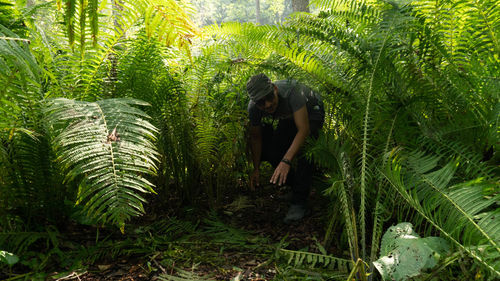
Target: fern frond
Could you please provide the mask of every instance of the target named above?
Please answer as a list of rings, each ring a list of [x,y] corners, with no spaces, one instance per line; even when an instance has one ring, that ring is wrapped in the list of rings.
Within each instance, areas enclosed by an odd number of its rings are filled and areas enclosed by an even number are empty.
[[[499,243],[500,239],[500,220],[497,216],[499,211],[492,207],[498,204],[498,196],[484,196],[486,191],[494,189],[495,183],[487,182],[480,178],[467,182],[456,184],[450,183],[456,168],[456,164],[452,162],[437,170],[436,168],[439,158],[426,156],[422,153],[415,153],[408,158],[407,167],[402,167],[399,160],[393,160],[392,167],[383,173],[395,190],[417,211],[439,231],[458,246],[489,269],[493,274],[500,275],[500,264],[498,260],[500,253]]]
[[[201,276],[195,273],[180,269],[176,269],[177,273],[178,276],[171,275],[167,274],[162,274],[158,276],[158,280],[169,281],[210,281],[215,279],[211,279],[208,277]],[[194,265],[193,268],[194,270]]]
[[[190,19],[189,7],[183,2],[168,0],[143,0],[115,1],[108,3],[96,0],[85,1],[65,0],[64,18],[66,29],[66,33],[70,46],[74,45],[76,35],[79,35],[79,40],[81,55],[85,49],[88,24],[90,24],[90,33],[95,48],[97,45],[97,38],[103,35],[102,29],[99,35],[99,13],[98,9],[106,7],[106,10],[100,11],[101,16],[111,12],[115,26],[114,30],[115,36],[120,37],[129,29],[129,23],[135,24],[139,18],[144,17],[146,28],[148,32],[148,36],[158,36],[159,41],[164,41],[168,47],[174,42],[178,42],[180,48],[190,45],[190,38],[200,35],[195,25]],[[75,22],[78,22],[78,28],[75,28]]]
[[[102,222],[111,222],[123,229],[125,221],[144,212],[143,206],[144,198],[139,194],[153,192],[152,185],[144,176],[154,175],[156,171],[157,154],[154,144],[156,129],[147,121],[149,117],[135,106],[146,104],[137,100],[125,99],[116,99],[104,100],[93,103],[83,102],[65,99],[56,99],[49,102],[45,110],[49,124],[53,127],[56,135],[54,140],[58,157],[67,173],[66,180],[70,181],[76,179],[80,182],[77,204],[83,204],[88,215],[97,219]]]
[[[157,180],[159,188],[167,188],[172,184],[179,188],[179,192],[190,198],[195,194],[193,189],[196,187],[197,173],[195,156],[193,122],[190,115],[188,105],[188,98],[181,82],[171,74],[170,69],[165,67],[163,49],[160,43],[151,38],[147,38],[145,33],[141,32],[136,40],[132,43],[127,52],[120,57],[118,65],[118,84],[115,89],[124,96],[139,99],[147,102],[152,105],[145,111],[153,118],[152,122],[159,130],[159,137],[156,143],[161,156]],[[164,192],[160,192],[166,195],[169,192]]]
[[[368,87],[366,95],[366,104],[364,112],[363,127],[363,133],[361,157],[360,190],[361,194],[360,211],[361,242],[362,248],[362,259],[366,261],[366,203],[367,197],[366,186],[368,169],[367,164],[370,157],[367,150],[368,146],[370,125],[370,120],[372,96],[376,90],[375,85],[376,77],[383,62],[387,47],[390,43],[393,32],[399,21],[398,15],[394,15],[389,11],[386,16],[388,18],[380,23],[382,36],[381,40],[375,43],[376,47],[376,51],[370,72],[369,77]]]
[[[202,232],[212,238],[212,242],[218,243],[222,243],[228,245],[236,245],[239,247],[244,247],[248,249],[253,249],[258,248],[268,239],[264,238],[260,238],[252,237],[251,233],[241,229],[228,225],[222,221],[212,212],[209,217],[203,221],[206,225]]]
[[[79,28],[75,26],[74,34],[66,32],[66,36],[76,37],[80,40],[70,39],[71,45],[77,47],[80,52],[76,53],[71,49],[67,49],[63,46],[59,47],[64,51],[62,55],[57,55],[55,62],[57,66],[53,70],[56,76],[61,88],[73,89],[71,96],[65,95],[67,97],[74,97],[78,99],[95,100],[99,97],[116,97],[115,89],[117,58],[130,38],[135,37],[139,26],[144,26],[147,31],[147,35],[169,46],[174,46],[189,53],[192,38],[200,36],[196,26],[189,19],[188,7],[178,1],[164,0],[139,0],[104,2],[96,0],[89,1],[74,1],[79,12],[74,15],[66,14],[66,22],[80,21]],[[91,33],[93,46],[89,46],[85,39]],[[113,27],[109,25],[109,21],[103,20],[99,21],[98,19],[112,18]],[[50,91],[64,90],[57,87]],[[60,33],[54,36],[62,36]],[[97,9],[102,9],[98,13]]]
[[[346,273],[350,271],[354,265],[352,261],[350,260],[335,257],[330,255],[313,253],[301,251],[296,251],[285,249],[279,249],[280,254],[288,258],[288,264],[298,267],[304,266],[307,264],[310,268],[323,267]]]
[[[14,253],[21,256],[31,249],[42,246],[43,247],[57,247],[59,242],[57,241],[60,239],[60,235],[57,229],[53,227],[48,227],[42,232],[14,231],[0,233],[0,243],[3,249]]]
[[[493,0],[480,1],[468,0],[461,0],[457,1],[445,1],[441,3],[437,3],[434,1],[416,1],[412,3],[417,8],[417,12],[423,15],[427,14],[433,15],[438,21],[427,18],[425,22],[431,22],[432,27],[445,36],[450,53],[456,61],[462,65],[469,65],[478,55],[485,59],[491,63],[498,65],[498,58],[495,59],[494,54],[500,52],[499,35],[500,22],[499,18],[500,12],[497,1]]]
[[[39,84],[41,73],[42,71],[28,47],[29,40],[23,39],[5,27],[0,24],[0,81],[2,81],[2,92],[12,89],[12,90],[16,88],[15,83],[11,89],[11,83],[22,82]],[[19,79],[12,79],[15,77]]]
[[[471,179],[475,177],[482,177],[491,180],[495,178],[495,167],[490,165],[482,161],[482,151],[471,146],[471,145],[460,140],[450,140],[450,138],[445,138],[445,134],[436,130],[435,135],[432,135],[426,138],[420,138],[420,143],[422,143],[427,150],[432,152],[436,155],[448,160],[455,159],[464,165],[458,166],[459,172],[463,173],[463,178],[467,179]]]
[[[149,0],[147,3],[147,8],[145,12],[145,23],[146,33],[149,37],[153,36],[157,37],[160,42],[164,42],[166,46],[172,46],[175,42],[180,49],[187,48],[188,53],[192,38],[197,37],[201,35],[196,26],[190,19],[189,7],[187,7],[183,1],[161,0]]]
[[[0,137],[2,149],[5,153],[1,159],[0,164],[4,176],[0,182],[1,208],[6,208],[11,215],[31,225],[32,220],[37,222],[41,219],[55,222],[62,216],[60,204],[51,202],[57,201],[66,195],[59,189],[60,185],[56,170],[52,162],[53,158],[48,139],[45,135],[45,128],[40,121],[41,116],[39,103],[43,96],[41,92],[41,83],[44,71],[38,64],[28,45],[29,40],[21,40],[16,34],[0,25],[0,83],[3,87],[0,91]]]

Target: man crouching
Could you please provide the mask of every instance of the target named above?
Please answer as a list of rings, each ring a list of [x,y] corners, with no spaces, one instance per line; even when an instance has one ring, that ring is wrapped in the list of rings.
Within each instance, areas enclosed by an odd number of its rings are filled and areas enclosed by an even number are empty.
[[[308,135],[316,138],[323,125],[325,113],[323,103],[319,95],[306,86],[292,80],[283,80],[272,82],[265,74],[259,74],[250,78],[247,84],[247,91],[250,98],[248,108],[250,123],[251,152],[254,170],[250,176],[250,187],[253,191],[259,185],[260,165],[261,161],[268,161],[275,169],[269,182],[280,186],[286,183],[292,187],[291,205],[283,222],[288,223],[302,219],[305,215],[307,210],[307,200],[311,186],[314,167],[313,163],[306,159],[302,148]],[[273,121],[279,120],[276,129],[271,124],[263,123],[262,119],[268,117]],[[292,169],[292,160],[295,165]]]

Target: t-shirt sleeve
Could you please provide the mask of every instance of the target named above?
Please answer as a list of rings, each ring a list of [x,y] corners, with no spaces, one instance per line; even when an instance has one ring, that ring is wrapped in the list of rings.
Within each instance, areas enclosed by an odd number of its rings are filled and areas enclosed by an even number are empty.
[[[262,115],[262,111],[261,111],[257,108],[256,104],[250,101],[248,105],[248,109],[250,124],[253,126],[260,126],[261,124]]]
[[[294,112],[295,112],[301,108],[307,103],[307,99],[306,96],[309,92],[306,92],[311,90],[306,87],[301,85],[297,85],[290,93],[289,100],[290,107],[293,113]]]

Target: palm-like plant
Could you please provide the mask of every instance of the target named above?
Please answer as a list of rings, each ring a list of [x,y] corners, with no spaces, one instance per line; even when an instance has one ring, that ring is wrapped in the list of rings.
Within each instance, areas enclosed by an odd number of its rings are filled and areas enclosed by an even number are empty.
[[[160,41],[164,41],[167,46],[176,45],[183,47],[190,45],[190,38],[194,37],[197,33],[195,25],[190,19],[190,14],[192,10],[184,1],[160,0],[120,1],[103,2],[98,0],[84,1],[69,0],[64,2],[64,21],[66,29],[66,33],[71,47],[75,43],[79,44],[80,49],[83,54],[88,34],[92,37],[93,46],[96,46],[103,31],[107,30],[100,30],[107,26],[99,22],[99,16],[106,14],[112,17],[113,25],[111,29],[118,38],[130,31],[130,28],[137,24],[139,19],[143,19],[145,24],[148,36],[159,36]],[[60,0],[57,0],[57,6],[60,10],[63,6]]]
[[[0,182],[0,190],[1,196],[0,211],[6,212],[4,225],[10,225],[9,220],[21,220],[28,224],[33,221],[47,220],[55,223],[60,216],[62,205],[49,204],[51,200],[58,199],[63,200],[65,193],[59,190],[58,176],[51,161],[53,157],[48,140],[44,135],[45,129],[43,124],[39,122],[41,114],[38,102],[42,99],[41,90],[42,70],[29,49],[29,40],[20,37],[13,32],[0,25],[0,82],[3,86],[0,92],[1,107],[0,112],[0,133],[1,149],[0,166],[2,170],[2,176]]]
[[[464,97],[462,92],[475,91],[482,88],[471,79],[461,77],[456,68],[443,67],[427,60],[431,57],[438,60],[449,60],[451,65],[455,62],[447,55],[439,37],[420,23],[425,20],[423,15],[414,16],[418,8],[410,5],[399,7],[393,4],[391,7],[381,9],[382,20],[375,22],[379,29],[371,29],[374,42],[367,41],[371,55],[359,55],[349,47],[345,50],[359,58],[367,58],[365,62],[361,61],[368,72],[358,72],[358,86],[366,86],[365,115],[363,119],[363,135],[360,154],[361,159],[360,184],[361,198],[360,211],[361,231],[366,228],[363,224],[363,198],[371,197],[363,194],[364,180],[371,180],[370,186],[377,187],[377,198],[374,217],[374,238],[372,242],[372,260],[377,241],[379,221],[380,187],[385,185],[384,181],[377,182],[377,176],[370,179],[367,175],[377,175],[374,164],[367,165],[367,160],[384,165],[387,160],[370,156],[375,152],[385,156],[390,145],[398,144],[408,146],[418,146],[422,144],[411,142],[408,138],[400,135],[419,131],[435,142],[430,148],[436,153],[448,157],[460,156],[465,158],[467,163],[456,180],[469,179],[479,176],[491,178],[492,174],[486,166],[478,161],[477,154],[481,155],[482,150],[477,148],[471,152],[472,156],[461,147],[471,147],[475,142],[467,143],[465,137],[459,141],[447,134],[445,141],[440,131],[453,128],[454,133],[465,134],[471,129],[480,128],[484,131],[498,122],[480,116],[487,116],[496,111],[492,105],[498,103],[498,97],[492,99],[492,104],[477,101],[478,96]],[[473,108],[466,118],[448,118],[452,122],[443,122],[443,116],[456,115],[456,103],[471,104]],[[473,217],[468,212],[479,212],[481,208],[473,211],[457,203],[458,209],[462,209],[461,217]],[[420,128],[402,123],[398,120],[403,117],[412,119],[420,123]],[[350,22],[354,22],[356,9],[347,9],[340,14],[349,17]],[[435,98],[436,92],[443,96],[444,102],[433,107],[431,100]],[[487,235],[491,245],[494,250],[498,234],[494,232]],[[491,48],[475,54],[474,57],[491,57],[489,52]],[[373,99],[379,113],[373,115],[370,103]],[[374,138],[373,128],[382,136],[386,136],[387,140]],[[493,252],[488,252],[486,260],[493,260],[498,256]],[[488,267],[497,275],[499,271],[490,263]],[[440,204],[437,200],[428,203],[435,208]],[[489,93],[478,94],[487,99],[493,96]],[[476,189],[464,183],[464,190]],[[487,141],[485,134],[474,134]],[[431,221],[439,230],[443,221],[436,224]],[[386,117],[392,111],[393,121]],[[384,118],[390,126],[383,127]],[[457,129],[457,122],[462,124],[462,129]],[[381,102],[385,103],[385,108],[378,106]],[[434,132],[430,134],[428,128],[433,127]],[[391,109],[390,103],[399,106]],[[495,14],[494,9],[489,9],[490,14]],[[392,82],[380,84],[386,79]],[[425,114],[428,118],[423,118],[418,114]],[[432,97],[428,96],[429,92],[435,93]],[[418,44],[411,37],[419,39]],[[386,100],[385,95],[394,100]],[[487,38],[483,41],[489,42],[491,38]],[[416,85],[425,85],[423,89]],[[470,122],[471,126],[463,126]],[[361,240],[365,236],[361,232]],[[463,226],[459,225],[454,231]],[[377,34],[383,35],[377,38]]]
[[[65,1],[65,10],[66,34],[72,47],[76,44],[77,52],[65,46],[59,39],[64,36],[62,32],[45,32],[38,24],[30,25],[34,30],[31,44],[37,52],[33,56],[28,47],[30,40],[21,38],[2,27],[1,31],[2,69],[0,79],[4,85],[2,97],[5,102],[2,107],[8,114],[2,114],[1,121],[4,140],[2,163],[14,165],[15,161],[31,163],[22,159],[15,159],[29,152],[44,151],[47,169],[57,171],[50,160],[53,155],[47,145],[46,130],[40,120],[39,102],[46,96],[60,96],[84,98],[94,100],[103,97],[115,95],[116,65],[117,44],[126,41],[125,34],[131,36],[136,27],[144,23],[148,32],[148,36],[155,37],[171,46],[175,45],[185,48],[188,44],[191,37],[197,34],[196,28],[190,21],[184,4],[173,1],[140,1],[118,2],[108,5],[110,9],[101,11],[103,14],[112,15],[113,25],[110,32],[100,32],[110,27],[104,16],[97,22],[99,1]],[[13,142],[20,131],[38,136],[39,143],[44,145],[43,149],[24,149],[34,145],[33,143],[19,146]],[[35,174],[28,177],[24,174],[4,178],[10,186],[17,179],[37,178]],[[92,48],[85,37],[92,33],[94,43]],[[126,218],[115,218],[110,221],[121,224]],[[32,185],[28,194],[33,194],[34,190],[45,190]],[[43,71],[38,65],[36,58],[46,64]],[[40,178],[37,183],[45,183],[51,186],[58,186]],[[24,165],[16,165],[12,170],[19,172],[21,167],[32,167]],[[40,172],[46,169],[29,169]],[[35,155],[25,159],[36,159]],[[78,27],[73,23],[80,21]],[[113,9],[120,13],[112,13]],[[137,201],[134,205],[139,209]],[[65,163],[71,167],[72,163]],[[54,118],[51,122],[57,122]],[[175,10],[174,14],[169,12]],[[50,204],[55,206],[60,204]]]
[[[118,58],[121,53],[125,51],[130,39],[137,37],[137,31],[145,30],[148,37],[154,38],[166,46],[183,50],[188,52],[193,37],[200,36],[197,28],[190,20],[190,8],[184,2],[165,0],[115,1],[100,3],[96,0],[87,2],[70,0],[65,3],[64,21],[66,26],[64,33],[60,28],[55,32],[50,33],[52,41],[49,45],[43,37],[39,43],[44,45],[42,49],[52,49],[54,44],[57,44],[57,52],[52,51],[50,66],[52,71],[50,79],[51,85],[48,90],[52,96],[62,96],[93,101],[100,98],[119,97],[120,93],[115,93],[117,80]],[[69,47],[60,42],[65,39],[69,40]],[[91,35],[93,44],[89,44],[88,35]],[[44,33],[44,29],[39,32]]]
[[[67,172],[66,181],[78,180],[79,184],[77,199],[77,204],[82,204],[88,215],[103,223],[109,222],[119,226],[123,230],[125,221],[144,212],[143,204],[145,200],[140,194],[153,192],[152,185],[147,179],[146,175],[154,175],[156,171],[157,153],[154,145],[156,129],[146,120],[150,118],[142,111],[133,106],[148,105],[143,102],[127,99],[111,99],[90,103],[64,99],[51,100],[46,108],[47,120],[56,135],[54,139],[55,148],[63,167]]]
[[[202,54],[195,58],[192,66],[186,74],[184,79],[185,87],[192,90],[188,93],[191,97],[193,118],[195,126],[196,147],[194,153],[196,157],[204,190],[208,195],[212,206],[218,205],[223,197],[227,188],[237,185],[242,176],[235,171],[245,170],[246,162],[244,149],[246,142],[244,125],[246,121],[245,109],[246,95],[242,95],[242,88],[249,74],[247,68],[239,62],[237,58],[232,59],[235,54],[230,50],[226,54],[224,45],[217,45],[206,48]]]
[[[497,41],[498,7],[494,2],[458,1],[456,5],[446,1],[435,5],[429,1],[418,1],[401,5],[395,2],[379,1],[314,1],[315,5],[324,10],[317,16],[302,14],[291,19],[285,26],[275,27],[229,24],[213,28],[222,42],[234,44],[234,49],[252,50],[246,60],[258,63],[261,68],[269,58],[277,58],[293,76],[314,82],[332,94],[325,99],[332,102],[330,115],[337,117],[331,128],[336,130],[337,135],[330,139],[344,147],[323,155],[333,155],[335,165],[330,165],[340,174],[334,186],[341,201],[353,260],[360,258],[368,262],[367,250],[371,250],[371,260],[376,256],[384,219],[392,215],[385,211],[392,209],[393,202],[383,191],[390,186],[378,170],[387,165],[387,152],[405,147],[425,149],[450,160],[458,156],[469,164],[457,167],[456,182],[467,181],[479,176],[495,178],[490,167],[480,161],[485,148],[479,143],[497,147],[498,133],[498,117],[497,113],[498,91],[494,93],[498,75],[498,56],[494,55]],[[481,28],[471,27],[458,30],[461,35],[468,34],[467,40],[451,38],[456,31],[448,32],[452,21],[458,19],[448,17],[449,21],[441,24],[434,20],[441,11],[450,15],[451,8],[462,7],[461,12]],[[369,248],[368,227],[368,219],[373,219],[372,244]],[[458,58],[471,57],[470,63],[464,63]],[[436,30],[429,28],[429,22],[434,22]],[[260,54],[260,61],[253,58],[252,54]],[[482,35],[474,38],[473,32]],[[368,210],[375,210],[370,216]],[[356,203],[352,198],[360,198]]]
[[[462,250],[491,270],[496,275],[500,275],[500,221],[499,217],[500,211],[496,206],[498,202],[498,191],[495,187],[498,183],[479,178],[467,182],[453,183],[454,174],[459,164],[458,162],[450,162],[442,167],[438,166],[440,157],[428,156],[421,152],[410,153],[405,159],[394,158],[384,174],[392,186],[406,202],[437,229],[447,238],[453,242]]]
[[[159,196],[168,196],[172,193],[171,186],[185,199],[192,199],[196,193],[197,181],[197,166],[194,153],[194,142],[193,123],[188,106],[188,98],[182,84],[172,75],[170,67],[164,64],[164,58],[168,57],[166,48],[158,41],[141,34],[131,45],[126,53],[119,58],[118,71],[117,77],[119,82],[116,89],[124,96],[143,100],[152,105],[147,108],[147,112],[152,118],[152,122],[159,130],[157,145],[160,155],[160,159],[158,175],[155,181],[158,188]]]

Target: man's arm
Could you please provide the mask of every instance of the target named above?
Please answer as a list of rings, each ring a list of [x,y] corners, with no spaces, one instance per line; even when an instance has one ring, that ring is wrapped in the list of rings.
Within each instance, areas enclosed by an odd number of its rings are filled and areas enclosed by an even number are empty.
[[[251,155],[254,169],[250,177],[250,188],[254,191],[255,187],[260,185],[259,179],[260,173],[260,167],[262,148],[262,130],[261,126],[250,126],[250,139]]]
[[[310,132],[308,114],[306,106],[304,106],[295,112],[293,114],[294,121],[297,128],[297,133],[290,147],[284,156],[284,157],[291,161],[295,157],[305,141]]]
[[[294,138],[291,145],[283,157],[291,161],[295,157],[305,141],[310,132],[308,116],[307,108],[305,105],[293,113],[294,122],[297,128],[297,133]],[[286,182],[287,176],[291,168],[289,164],[282,162],[280,162],[271,178],[270,182],[274,184],[282,185]]]

